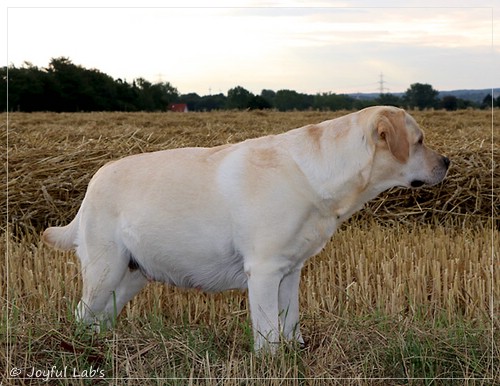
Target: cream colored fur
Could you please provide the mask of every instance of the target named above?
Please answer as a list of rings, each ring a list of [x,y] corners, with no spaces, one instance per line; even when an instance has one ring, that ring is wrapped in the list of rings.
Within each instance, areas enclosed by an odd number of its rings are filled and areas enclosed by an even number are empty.
[[[321,251],[341,223],[382,191],[395,186],[405,187],[437,184],[445,177],[449,160],[421,144],[422,132],[412,117],[402,110],[391,107],[373,107],[332,120],[295,129],[281,134],[252,139],[239,143],[211,148],[184,148],[131,156],[106,164],[92,178],[78,214],[68,226],[48,228],[43,235],[44,242],[62,249],[75,248],[81,261],[83,280],[83,294],[77,310],[78,318],[90,324],[100,321],[109,321],[151,279],[181,287],[212,291],[248,288],[255,349],[272,349],[281,337],[303,343],[299,327],[298,292],[301,268],[306,260]]]

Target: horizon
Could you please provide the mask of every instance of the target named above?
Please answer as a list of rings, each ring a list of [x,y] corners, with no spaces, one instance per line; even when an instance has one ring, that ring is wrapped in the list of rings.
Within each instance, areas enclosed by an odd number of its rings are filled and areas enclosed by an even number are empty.
[[[349,93],[338,92],[334,90],[329,90],[321,92],[311,93],[302,93],[289,87],[287,87],[280,89],[274,89],[264,88],[259,92],[253,92],[249,90],[253,95],[260,95],[265,90],[269,90],[275,92],[282,90],[286,90],[295,91],[302,94],[312,95],[323,94],[331,94],[355,96],[356,95],[392,95],[405,94],[411,86],[409,84],[405,91],[385,92],[376,91],[370,92],[347,92]],[[97,68],[87,68],[81,64],[75,63],[68,56],[63,56],[59,58],[51,58],[54,59],[58,59],[65,58],[74,65],[90,71],[95,70],[111,77],[115,82],[119,79],[130,84],[141,78],[144,79],[152,84],[168,83],[173,87],[178,90],[177,86],[168,80],[156,81],[150,81],[144,77],[140,76],[131,80],[124,79],[110,75]],[[434,89],[440,93],[448,93],[453,92],[457,93],[466,91],[475,92],[490,90],[495,96],[495,92],[500,92],[500,87],[474,88],[442,90],[436,88],[431,84]],[[228,91],[234,88],[243,86],[236,84],[227,90],[209,94],[202,94],[192,91],[188,91],[183,93],[179,92],[179,95],[186,95],[194,93],[201,97],[223,94],[223,95],[227,96]],[[46,70],[50,63],[45,66],[37,66],[26,59],[20,66],[14,66],[17,68],[22,68],[28,65],[32,65],[42,70]],[[423,82],[414,82],[418,84]],[[8,69],[11,66],[7,66]]]

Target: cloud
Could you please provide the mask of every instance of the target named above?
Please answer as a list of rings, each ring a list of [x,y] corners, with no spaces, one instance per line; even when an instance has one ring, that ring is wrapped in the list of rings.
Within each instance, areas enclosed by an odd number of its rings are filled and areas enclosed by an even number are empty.
[[[287,15],[285,21],[281,20],[282,34],[286,33],[291,42],[318,45],[335,43],[362,42],[395,43],[424,46],[453,47],[462,46],[491,46],[491,9],[473,8],[468,9],[458,8],[320,8],[308,9],[304,14],[298,14],[299,10],[294,9],[295,16]]]
[[[224,92],[239,84],[258,94],[262,88],[289,88],[304,92],[331,91],[337,92],[376,91],[379,73],[383,71],[391,91],[404,91],[412,81],[428,82],[439,88],[473,88],[492,83],[491,54],[491,8],[422,8],[367,7],[367,2],[355,1],[348,4],[365,6],[333,8],[329,6],[270,8],[265,7],[229,8],[15,8],[9,10],[9,61],[19,66],[25,59],[39,66],[46,66],[52,57],[67,56],[76,64],[99,69],[113,76],[128,79],[144,77],[152,81],[168,80],[182,92],[206,93],[210,89]]]

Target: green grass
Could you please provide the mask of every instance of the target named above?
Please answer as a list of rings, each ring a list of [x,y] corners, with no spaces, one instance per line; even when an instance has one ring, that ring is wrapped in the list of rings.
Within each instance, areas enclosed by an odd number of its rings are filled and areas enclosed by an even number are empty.
[[[489,319],[487,287],[484,294],[486,301],[469,300],[451,292],[457,280],[484,280],[476,267],[492,259],[479,257],[476,264],[472,259],[473,253],[488,254],[487,241],[482,240],[483,230],[467,230],[464,247],[457,247],[456,233],[429,228],[385,227],[372,223],[367,228],[351,225],[343,229],[324,252],[309,263],[304,270],[301,289],[301,326],[308,346],[303,349],[284,345],[275,357],[255,355],[252,351],[252,335],[245,294],[235,291],[212,295],[193,290],[183,291],[160,284],[151,284],[129,304],[118,318],[114,329],[95,334],[75,321],[74,312],[80,292],[79,267],[72,253],[54,252],[42,245],[35,232],[17,240],[5,233],[3,246],[9,253],[9,288],[1,295],[10,302],[2,304],[0,339],[3,349],[0,360],[5,369],[20,368],[23,372],[14,380],[8,378],[8,373],[2,373],[3,384],[32,384],[33,379],[27,376],[31,370],[67,369],[68,380],[52,375],[51,384],[95,384],[101,374],[110,382],[121,383],[118,379],[128,379],[128,385],[158,384],[187,384],[216,385],[219,379],[230,385],[251,384],[256,378],[263,384],[289,384],[322,385],[326,378],[331,384],[374,385],[489,385],[500,376],[499,360],[500,354],[498,331],[492,336],[492,322],[497,327],[498,319]],[[425,241],[436,246],[432,256],[444,262],[440,249],[467,263],[457,268],[455,263],[449,266],[466,279],[452,279],[447,287],[449,301],[436,303],[434,280],[420,276],[419,270],[426,266],[426,256],[415,256],[425,249]],[[407,290],[400,290],[398,299],[386,288],[397,287],[387,281],[408,283]],[[97,378],[73,379],[73,372],[90,375],[91,370],[98,371]],[[353,243],[358,257],[375,250],[367,260],[352,260]],[[384,286],[377,287],[376,276],[385,275]],[[426,272],[437,276],[442,270],[432,273],[433,262]],[[392,254],[402,260],[394,266]],[[416,287],[426,282],[429,287]]]
[[[68,319],[50,326],[31,323],[18,317],[10,320],[10,368],[15,365],[24,369],[25,380],[18,379],[19,384],[30,384],[30,369],[49,369],[53,366],[60,371],[66,369],[70,380],[52,379],[57,384],[92,384],[101,374],[108,378],[127,378],[129,384],[141,384],[145,379],[158,379],[157,384],[185,385],[189,378],[197,384],[216,384],[215,379],[227,380],[227,384],[252,384],[238,381],[245,379],[265,379],[272,383],[272,379],[289,379],[292,384],[306,384],[323,379],[363,378],[360,384],[410,384],[441,385],[472,384],[474,378],[489,378],[500,374],[493,360],[498,360],[498,334],[492,339],[490,326],[475,325],[461,318],[446,323],[406,317],[399,319],[379,313],[358,317],[315,320],[308,318],[307,309],[302,328],[309,345],[303,349],[292,346],[282,346],[276,356],[257,356],[251,352],[251,333],[248,321],[244,316],[225,321],[224,325],[194,325],[186,322],[175,325],[166,323],[164,315],[153,313],[146,319],[120,319],[116,330],[95,334]],[[89,374],[93,368],[97,375],[89,379],[73,379],[73,374]],[[7,328],[2,324],[2,343],[5,349]]]

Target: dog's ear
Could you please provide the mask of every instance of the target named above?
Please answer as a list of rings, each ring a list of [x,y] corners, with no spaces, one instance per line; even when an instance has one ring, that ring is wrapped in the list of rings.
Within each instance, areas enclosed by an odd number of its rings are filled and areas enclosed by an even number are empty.
[[[401,113],[382,112],[378,118],[377,126],[376,126],[379,138],[385,142],[393,156],[401,163],[407,163],[409,156],[409,142],[407,136],[407,131],[405,125],[405,114],[403,110]]]

